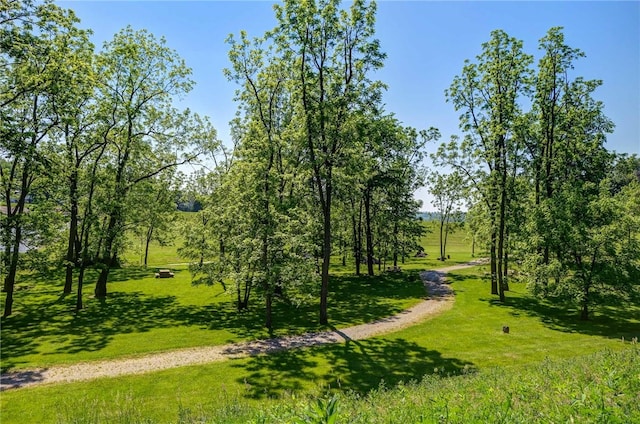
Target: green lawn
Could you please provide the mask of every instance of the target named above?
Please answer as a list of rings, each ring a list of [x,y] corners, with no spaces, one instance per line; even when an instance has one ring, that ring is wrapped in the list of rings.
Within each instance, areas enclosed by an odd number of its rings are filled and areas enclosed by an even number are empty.
[[[44,422],[198,422],[198,415],[219,417],[212,422],[241,421],[244,411],[269,408],[280,409],[307,403],[305,396],[337,390],[362,395],[377,389],[382,380],[387,387],[432,375],[455,375],[498,368],[517,370],[545,360],[577,357],[605,349],[620,350],[633,338],[640,336],[640,306],[623,305],[597,308],[590,322],[580,322],[578,311],[570,306],[554,306],[529,297],[523,284],[513,283],[504,305],[488,293],[487,266],[453,273],[450,280],[456,296],[453,309],[413,327],[382,337],[197,366],[185,367],[148,374],[7,391],[0,398],[2,423]],[[262,307],[257,296],[250,311],[238,315],[230,297],[218,287],[192,286],[185,266],[171,266],[177,276],[173,279],[154,279],[155,268],[129,267],[112,272],[108,299],[102,303],[90,297],[96,275],[88,275],[85,289],[86,309],[78,314],[73,313],[74,296],[61,296],[62,276],[47,278],[22,275],[17,287],[15,315],[2,321],[2,370],[19,369],[144,354],[151,352],[269,337],[262,325]],[[330,327],[343,327],[394,314],[418,302],[424,295],[417,271],[470,261],[470,246],[460,233],[451,235],[448,262],[437,261],[439,246],[435,231],[421,241],[428,254],[427,258],[407,257],[401,274],[382,273],[374,277],[354,277],[352,264],[342,268],[336,260],[332,267],[329,304]],[[276,336],[317,330],[318,305],[314,302],[297,308],[279,301],[274,312]],[[168,260],[180,262],[173,247],[153,246],[150,262],[164,267]],[[501,332],[504,325],[511,327],[509,335]]]
[[[176,422],[180,410],[217,412],[259,406],[287,407],[277,402],[281,397],[302,396],[306,393],[321,393],[328,389],[366,393],[378,387],[382,379],[388,387],[411,380],[420,380],[424,374],[460,374],[497,367],[518,369],[547,359],[569,358],[588,354],[605,349],[620,350],[630,343],[621,341],[640,336],[640,307],[634,306],[599,308],[590,322],[579,322],[577,310],[555,307],[530,298],[522,285],[513,284],[505,305],[499,305],[489,293],[489,284],[483,276],[487,269],[479,268],[452,274],[452,285],[457,295],[454,307],[442,315],[396,333],[367,340],[259,356],[201,366],[186,367],[144,375],[17,390],[3,393],[1,402],[3,423],[72,421],[73,416],[85,417],[85,422],[140,422],[143,418],[158,422]],[[113,403],[118,403],[117,413],[125,414],[125,418],[118,418],[114,409],[108,406]],[[510,326],[510,335],[502,332],[502,325]],[[86,419],[92,413],[99,414],[95,421]],[[82,406],[73,413],[78,398]]]
[[[246,340],[268,338],[269,334],[263,326],[263,307],[257,295],[249,311],[237,313],[229,294],[225,294],[219,286],[191,286],[188,270],[176,269],[174,279],[155,279],[153,270],[127,268],[113,271],[107,300],[102,302],[87,296],[85,309],[78,314],[74,312],[74,295],[61,296],[62,282],[48,282],[31,280],[32,288],[16,293],[16,314],[2,321],[2,369],[29,368],[59,364],[143,354],[157,351],[207,345],[217,345]],[[374,279],[344,275],[332,278],[329,313],[333,325],[340,327],[366,322],[397,313],[418,302],[425,295],[416,272],[398,274],[385,274]],[[274,304],[274,335],[279,336],[319,330],[317,323],[318,307],[315,301],[296,307],[280,300]],[[93,288],[93,279],[84,289],[89,295]]]
[[[152,242],[149,257],[149,268],[134,266],[136,253],[130,249],[123,256],[127,267],[110,271],[109,297],[103,303],[92,297],[96,276],[92,271],[86,275],[84,289],[85,311],[74,313],[75,295],[62,296],[63,275],[46,277],[20,274],[16,289],[13,315],[2,321],[1,370],[40,367],[50,365],[137,355],[158,351],[208,345],[216,345],[270,337],[263,325],[263,309],[259,295],[254,297],[249,311],[238,315],[233,305],[233,294],[224,293],[220,286],[193,286],[186,265],[169,265],[183,262],[176,252],[182,241],[177,238],[172,245],[164,246]],[[445,263],[435,260],[439,246],[434,234],[426,234],[421,243],[429,255],[425,258],[407,257],[401,274],[379,273],[375,278],[354,276],[353,262],[341,267],[337,258],[331,269],[329,314],[332,326],[341,327],[368,322],[397,313],[419,302],[425,296],[417,271],[470,260],[470,251],[461,233],[451,236],[452,260]],[[318,302],[314,300],[296,308],[284,302],[276,302],[274,312],[274,336],[321,330],[318,324]],[[174,279],[154,279],[156,267],[170,267],[175,273]],[[179,220],[189,219],[188,214],[181,214]],[[135,243],[131,242],[130,247],[135,250]]]

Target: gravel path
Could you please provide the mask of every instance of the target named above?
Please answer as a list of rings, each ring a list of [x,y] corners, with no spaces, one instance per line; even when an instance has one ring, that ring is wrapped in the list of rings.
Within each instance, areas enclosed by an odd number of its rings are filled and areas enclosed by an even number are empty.
[[[251,355],[276,352],[281,350],[335,343],[351,340],[359,340],[401,329],[423,320],[427,317],[440,313],[452,307],[453,301],[452,290],[444,283],[445,273],[482,264],[483,259],[469,263],[442,268],[436,271],[425,271],[420,274],[430,298],[398,314],[369,323],[336,330],[218,346],[190,348],[146,355],[141,357],[89,362],[65,366],[53,366],[49,368],[11,372],[0,375],[0,391],[31,386],[39,384],[69,382],[149,372],[189,365],[203,364]]]

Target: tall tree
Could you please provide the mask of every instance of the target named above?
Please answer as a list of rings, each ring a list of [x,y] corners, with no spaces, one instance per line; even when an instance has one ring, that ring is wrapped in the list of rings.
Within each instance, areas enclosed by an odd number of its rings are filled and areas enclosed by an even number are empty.
[[[165,170],[196,159],[198,155],[216,143],[215,132],[208,122],[187,110],[181,113],[172,107],[173,97],[183,95],[192,89],[193,83],[189,78],[191,71],[175,51],[167,47],[164,39],[158,39],[146,31],[135,31],[129,27],[116,34],[111,42],[105,43],[104,50],[97,58],[99,81],[100,137],[109,144],[109,158],[113,172],[110,199],[105,211],[107,216],[101,252],[101,270],[95,289],[95,296],[103,299],[107,294],[107,282],[110,268],[117,259],[118,243],[123,234],[126,217],[125,212],[126,199],[132,187],[159,174]],[[178,157],[180,151],[185,152]]]
[[[460,118],[460,127],[467,135],[463,149],[475,159],[482,162],[486,169],[484,180],[480,187],[490,212],[492,227],[491,258],[492,293],[497,293],[504,301],[504,292],[507,287],[504,272],[507,226],[509,207],[511,201],[510,190],[512,183],[512,169],[518,169],[518,162],[522,161],[522,143],[515,135],[517,131],[518,118],[521,114],[520,102],[529,91],[532,57],[522,51],[522,42],[507,35],[503,30],[492,31],[490,40],[482,45],[482,52],[477,58],[477,64],[466,61],[461,75],[455,77],[451,87],[446,91],[447,99],[452,102],[456,110],[462,111]]]
[[[531,115],[528,119],[530,130],[522,136],[529,155],[528,173],[535,188],[531,218],[528,225],[530,234],[527,254],[535,290],[544,294],[548,289],[548,281],[551,277],[559,284],[562,273],[564,251],[563,236],[559,230],[564,227],[564,203],[566,199],[563,190],[571,191],[588,183],[599,185],[609,165],[609,156],[605,153],[604,144],[607,133],[612,131],[614,125],[603,113],[603,104],[593,99],[592,95],[602,81],[570,77],[577,59],[584,57],[584,52],[566,45],[561,27],[552,27],[540,41],[539,48],[544,54],[538,63],[538,72],[535,79],[535,92]]]
[[[239,231],[246,243],[250,241],[252,245],[259,246],[256,261],[250,261],[253,280],[265,298],[265,326],[271,330],[273,325],[272,308],[274,294],[283,292],[293,281],[292,276],[299,280],[300,274],[290,272],[299,261],[298,268],[303,269],[306,261],[301,252],[299,221],[293,206],[298,203],[299,188],[297,179],[300,150],[287,139],[297,136],[294,121],[294,104],[287,86],[290,82],[290,68],[276,50],[263,39],[249,40],[243,31],[238,41],[231,37],[227,40],[231,46],[229,57],[233,68],[225,71],[229,78],[240,85],[237,98],[245,130],[237,147],[238,158],[227,178],[242,178],[245,192],[240,195],[236,192],[236,201],[241,210],[237,210],[235,216],[244,218],[246,226],[241,226]]]
[[[273,40],[281,50],[287,63],[293,64],[293,79],[295,95],[300,103],[304,129],[305,161],[312,174],[322,219],[322,259],[320,302],[320,324],[328,324],[327,308],[332,237],[331,222],[335,171],[343,166],[342,158],[351,141],[345,136],[345,127],[354,111],[376,107],[380,100],[380,84],[370,81],[370,73],[381,67],[385,56],[380,50],[378,41],[373,38],[376,6],[374,2],[367,4],[362,0],[355,0],[347,11],[340,8],[339,0],[327,0],[300,2],[289,0],[275,7],[278,25],[273,34]]]
[[[53,147],[43,145],[52,143],[51,134],[62,121],[62,111],[70,106],[69,93],[76,90],[73,83],[83,71],[82,62],[88,43],[87,32],[75,28],[78,20],[71,11],[62,9],[48,1],[38,4],[28,1],[24,3],[10,2],[0,17],[3,23],[0,33],[0,115],[2,119],[0,130],[0,149],[5,159],[0,167],[0,176],[7,217],[2,221],[3,243],[4,247],[2,265],[7,268],[3,287],[7,294],[4,311],[5,317],[12,313],[13,293],[18,267],[19,252],[25,235],[25,222],[36,220],[36,208],[26,208],[32,189],[38,181],[51,176]],[[30,209],[28,219],[25,213]]]

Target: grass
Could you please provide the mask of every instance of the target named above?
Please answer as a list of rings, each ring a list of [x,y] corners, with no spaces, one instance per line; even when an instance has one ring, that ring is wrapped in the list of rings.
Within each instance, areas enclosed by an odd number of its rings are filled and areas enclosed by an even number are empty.
[[[250,311],[240,314],[234,309],[232,296],[222,291],[221,287],[193,286],[185,265],[168,266],[176,272],[174,279],[154,279],[155,267],[167,267],[167,261],[177,264],[184,261],[175,252],[182,241],[178,239],[170,246],[161,246],[155,242],[150,245],[149,268],[130,265],[122,269],[115,269],[110,272],[109,297],[103,302],[91,297],[97,275],[89,272],[85,279],[85,310],[75,314],[75,295],[62,296],[63,274],[51,276],[21,275],[15,292],[14,315],[2,321],[1,370],[29,368],[138,355],[159,351],[207,345],[218,345],[245,340],[265,338],[271,336],[263,326],[263,309],[259,296],[254,296]],[[407,257],[401,274],[380,273],[374,278],[353,276],[353,264],[343,267],[337,261],[333,264],[328,311],[332,326],[341,327],[368,322],[397,313],[419,302],[425,296],[417,271],[444,265],[435,259],[440,248],[434,234],[428,234],[420,241],[429,255],[425,258]],[[276,302],[274,312],[275,337],[325,329],[317,325],[318,307],[316,300],[295,308],[284,302]],[[449,241],[456,263],[471,259],[461,233],[455,233]],[[136,251],[128,251],[123,257],[127,264],[135,263]],[[180,219],[190,219],[185,213]]]
[[[16,293],[17,313],[2,321],[2,369],[31,368],[83,361],[121,357],[173,349],[207,345],[218,345],[245,340],[267,338],[271,336],[263,326],[263,311],[260,299],[256,297],[251,310],[239,314],[232,303],[231,297],[218,286],[192,286],[187,270],[175,270],[176,276],[172,279],[155,279],[153,270],[138,268],[113,270],[109,286],[110,296],[103,302],[87,297],[85,311],[74,313],[75,296],[61,296],[62,282],[57,278],[54,285],[49,281],[30,280],[33,286],[28,290],[21,290]],[[397,313],[418,302],[425,295],[416,272],[399,274],[385,274],[374,279],[344,275],[332,278],[329,313],[335,326],[342,327],[370,321]],[[323,329],[317,325],[317,305],[314,301],[296,308],[281,300],[274,305],[275,337]],[[94,280],[89,278],[84,291],[91,293]]]
[[[19,400],[14,395],[21,392],[8,392],[3,395],[3,422],[114,423],[172,422],[191,423],[285,423],[316,415],[317,404],[312,398],[319,398],[321,407],[328,407],[327,399],[332,396],[337,406],[335,416],[340,423],[481,423],[489,422],[526,423],[542,422],[621,423],[637,422],[640,417],[640,379],[634,377],[640,374],[640,350],[637,344],[619,352],[612,351],[576,357],[570,360],[546,359],[540,363],[512,368],[493,368],[456,377],[447,377],[445,373],[439,372],[390,388],[388,384],[382,384],[365,394],[343,391],[332,395],[325,389],[307,389],[307,394],[287,392],[277,399],[254,400],[243,396],[243,387],[200,384],[212,382],[211,366],[191,367],[154,374],[154,378],[139,376],[60,386],[58,392],[43,388],[29,390],[29,405],[18,418],[14,414]],[[229,380],[240,377],[231,366],[225,370]]]
[[[401,331],[381,337],[209,364],[95,381],[36,387],[4,392],[0,400],[2,423],[45,422],[248,422],[283,422],[308,413],[308,397],[330,392],[340,393],[341,416],[348,422],[449,422],[436,417],[448,411],[458,411],[451,422],[498,421],[501,402],[510,401],[508,396],[497,397],[496,403],[482,400],[490,388],[488,381],[508,388],[520,380],[498,377],[503,373],[519,375],[541,362],[566,360],[606,350],[617,356],[630,344],[622,341],[640,336],[640,307],[632,304],[597,308],[591,321],[580,322],[578,311],[569,306],[559,307],[531,298],[522,284],[513,284],[503,305],[490,295],[486,266],[454,273],[450,280],[457,296],[453,308],[441,315]],[[73,296],[61,297],[62,278],[44,279],[22,277],[16,296],[16,315],[2,321],[2,370],[34,367],[144,354],[150,352],[268,337],[262,326],[262,310],[259,304],[245,314],[236,313],[227,294],[218,287],[192,286],[185,267],[170,267],[176,271],[175,279],[155,280],[152,269],[130,267],[112,272],[109,297],[104,304],[87,296],[87,310],[73,314]],[[422,240],[428,258],[407,258],[401,274],[383,273],[372,278],[353,276],[353,268],[333,264],[329,314],[332,326],[339,327],[365,322],[391,315],[418,302],[423,294],[417,271],[467,261],[472,258],[462,234],[454,234],[450,240],[451,261],[437,262],[439,246],[435,233]],[[276,336],[318,330],[316,303],[296,308],[281,302],[276,304]],[[407,387],[423,396],[411,396],[409,403],[428,398],[432,408],[419,404],[402,421],[402,392]],[[554,373],[554,380],[527,387],[522,396],[560,381]],[[424,392],[407,382],[420,380],[427,374]],[[388,387],[401,386],[396,391],[379,390],[381,381]],[[89,276],[86,292],[90,294],[95,276]],[[469,379],[478,372],[476,383],[455,383]],[[504,325],[510,326],[510,335],[501,332]],[[563,409],[560,421],[569,421]],[[159,254],[158,245],[152,249],[152,256]],[[473,412],[463,415],[464,404]],[[165,261],[171,254],[161,252]],[[513,398],[522,404],[525,398]],[[462,377],[440,378],[449,375]]]
[[[107,414],[116,412],[109,405],[118,404],[117,410],[127,414],[131,422],[143,422],[142,418],[157,422],[175,422],[180,417],[198,416],[199,411],[211,418],[214,411],[228,411],[228,419],[209,422],[232,422],[231,416],[240,417],[236,422],[242,422],[243,411],[289,410],[292,398],[330,390],[353,393],[356,399],[378,390],[381,380],[389,387],[421,379],[423,375],[459,375],[476,372],[491,372],[522,374],[522,369],[547,360],[562,361],[604,350],[621,351],[630,345],[621,340],[640,336],[640,306],[600,308],[589,323],[580,321],[576,309],[557,307],[531,299],[522,285],[513,284],[505,305],[499,305],[489,294],[489,284],[484,277],[485,267],[453,273],[451,282],[457,296],[454,307],[444,314],[399,332],[382,337],[308,349],[299,349],[267,356],[263,355],[201,366],[186,367],[143,375],[33,388],[4,392],[1,401],[3,423],[20,422],[57,422],[49,411],[56,410],[65,417],[61,422],[73,422],[73,418],[102,410],[96,422],[128,422]],[[461,393],[461,396],[483,396],[489,380],[479,376],[483,389],[474,394]],[[510,334],[502,333],[502,325],[510,325]],[[75,398],[83,405],[74,413]],[[553,385],[562,383],[554,378]],[[67,404],[65,411],[58,407]],[[496,387],[501,384],[496,376]],[[461,419],[456,422],[474,422]]]
[[[188,262],[178,254],[177,250],[183,243],[184,239],[181,234],[175,234],[173,239],[161,244],[154,240],[150,244],[148,262],[148,267],[165,267],[172,264],[182,264]],[[131,235],[128,240],[128,247],[121,258],[129,266],[143,266],[144,262],[144,249],[145,247],[144,240]],[[178,222],[187,219],[186,213],[178,213]]]
[[[310,400],[298,401],[292,396],[269,408],[262,409],[247,407],[231,414],[224,410],[207,412],[207,422],[293,422],[297,419],[331,414],[337,422],[357,424],[382,423],[545,423],[553,422],[610,423],[631,423],[640,421],[640,379],[628,377],[640,373],[640,350],[636,345],[621,352],[607,352],[565,360],[545,360],[538,364],[521,367],[517,369],[492,368],[479,373],[450,378],[437,374],[431,375],[418,382],[409,382],[390,389],[382,385],[364,396],[354,393],[342,393],[331,397],[324,395],[317,401]],[[184,419],[180,422],[205,422]]]

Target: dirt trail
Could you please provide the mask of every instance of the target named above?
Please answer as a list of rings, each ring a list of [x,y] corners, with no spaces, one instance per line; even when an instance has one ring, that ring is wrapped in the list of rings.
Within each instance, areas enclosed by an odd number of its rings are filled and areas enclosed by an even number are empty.
[[[289,349],[364,339],[404,328],[451,308],[453,303],[452,291],[444,282],[446,273],[482,264],[484,259],[464,264],[447,267],[432,271],[424,271],[420,274],[430,298],[396,315],[365,324],[329,331],[218,346],[190,348],[151,354],[139,357],[89,362],[65,366],[53,366],[48,368],[10,372],[0,375],[0,391],[43,384],[80,381],[106,377],[111,377],[149,372],[190,365],[203,364],[251,355],[270,353]]]

